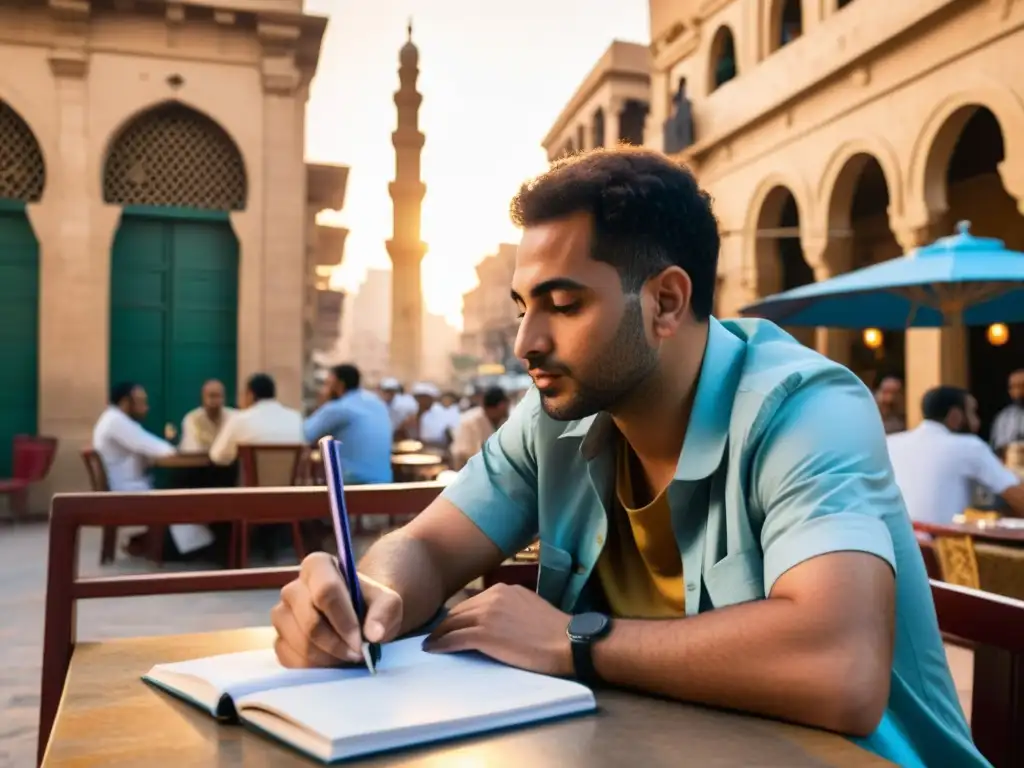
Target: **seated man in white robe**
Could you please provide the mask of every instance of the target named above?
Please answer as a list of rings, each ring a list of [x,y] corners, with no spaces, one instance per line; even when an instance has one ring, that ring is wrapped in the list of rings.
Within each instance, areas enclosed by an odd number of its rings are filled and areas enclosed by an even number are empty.
[[[100,416],[93,430],[93,446],[103,463],[110,491],[134,492],[152,490],[149,468],[153,461],[177,453],[174,445],[147,431],[141,424],[149,410],[147,393],[142,386],[131,382],[118,383],[112,388],[108,407]],[[170,533],[176,547],[181,554],[188,555],[212,544],[215,538],[207,526],[189,524],[170,526]],[[133,553],[137,553],[140,540],[135,539],[136,546]]]

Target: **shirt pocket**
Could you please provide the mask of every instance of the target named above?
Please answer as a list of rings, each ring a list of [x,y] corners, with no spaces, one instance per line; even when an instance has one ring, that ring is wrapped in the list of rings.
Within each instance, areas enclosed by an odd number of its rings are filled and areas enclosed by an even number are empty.
[[[759,550],[753,548],[727,556],[713,565],[704,577],[705,586],[712,608],[720,608],[764,598],[763,557]]]
[[[554,606],[559,607],[572,574],[573,558],[571,554],[566,551],[541,540],[539,551],[539,563],[537,587],[537,594]]]

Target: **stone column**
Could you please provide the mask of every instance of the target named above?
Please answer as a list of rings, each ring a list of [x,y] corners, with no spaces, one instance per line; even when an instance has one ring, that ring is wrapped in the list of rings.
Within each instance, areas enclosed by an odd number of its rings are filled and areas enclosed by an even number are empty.
[[[621,118],[622,112],[625,107],[625,100],[614,96],[608,103],[605,109],[605,146],[611,148],[617,146],[621,138]]]
[[[907,329],[905,361],[907,423],[908,429],[916,426],[921,420],[921,400],[925,392],[938,385],[967,386],[967,339],[966,328]],[[904,252],[929,244],[945,233],[940,222],[930,221],[919,225],[893,225],[893,231]]]
[[[295,49],[300,33],[297,27],[260,22],[258,30],[263,46],[262,70],[264,139],[263,166],[263,264],[262,289],[264,320],[263,369],[276,379],[279,400],[295,408],[301,404],[303,363],[303,313],[305,290],[306,241],[306,169],[303,157],[304,138],[303,133],[307,80],[295,61]]]
[[[29,206],[29,216],[40,243],[39,348],[39,432],[61,440],[46,492],[82,490],[90,487],[78,452],[91,441],[91,429],[107,401],[109,320],[110,247],[120,211],[103,205],[100,193],[103,159],[93,157],[88,144],[88,57],[85,46],[89,20],[87,4],[52,6],[56,44],[48,55],[56,99],[56,157],[47,157],[47,185],[42,206]]]
[[[824,281],[848,272],[852,265],[852,240],[848,238],[801,237],[801,245],[805,259],[814,272],[815,281]],[[816,330],[815,347],[818,352],[843,365],[849,366],[851,359],[851,345],[857,332],[846,329],[819,327]]]
[[[645,121],[644,138],[644,146],[659,151],[664,151],[664,124],[669,116],[669,86],[668,73],[664,71],[653,71],[651,77],[649,108]]]

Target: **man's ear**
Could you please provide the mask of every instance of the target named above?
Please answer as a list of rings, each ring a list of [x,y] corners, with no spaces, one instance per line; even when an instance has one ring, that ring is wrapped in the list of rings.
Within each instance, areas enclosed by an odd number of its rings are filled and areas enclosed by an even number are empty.
[[[692,283],[688,274],[676,265],[667,268],[657,275],[648,280],[647,287],[653,300],[652,323],[654,335],[659,339],[667,338],[675,334],[679,327],[687,318],[691,311]]]

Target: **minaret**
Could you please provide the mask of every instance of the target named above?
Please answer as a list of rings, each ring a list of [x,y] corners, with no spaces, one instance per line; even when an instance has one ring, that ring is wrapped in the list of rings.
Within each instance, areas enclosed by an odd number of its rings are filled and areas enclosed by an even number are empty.
[[[423,307],[421,287],[421,262],[428,248],[421,240],[421,206],[427,188],[420,178],[420,157],[426,136],[418,129],[418,111],[423,98],[416,88],[418,73],[418,51],[412,40],[412,24],[411,19],[408,26],[408,39],[400,52],[400,87],[394,96],[397,112],[397,129],[391,134],[396,157],[396,179],[388,187],[393,203],[393,235],[386,245],[392,264],[392,297],[390,347],[390,364],[393,375],[408,385],[418,377],[421,367]]]

